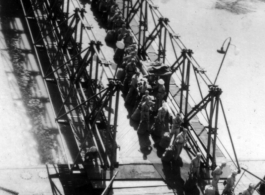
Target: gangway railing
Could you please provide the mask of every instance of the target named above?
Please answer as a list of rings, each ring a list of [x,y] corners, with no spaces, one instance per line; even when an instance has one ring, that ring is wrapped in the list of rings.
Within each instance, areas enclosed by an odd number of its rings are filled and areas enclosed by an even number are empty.
[[[166,64],[169,64],[173,73],[171,80],[173,77],[178,88],[177,93],[171,93],[172,90],[168,88],[170,100],[175,102],[178,107],[178,111],[184,114],[185,125],[194,131],[189,133],[191,139],[190,145],[193,152],[202,151],[204,163],[206,167],[213,169],[216,165],[217,134],[218,130],[219,112],[223,112],[224,120],[226,121],[223,105],[221,110],[220,107],[221,96],[222,91],[217,85],[213,84],[207,75],[205,70],[200,66],[193,56],[193,52],[186,47],[181,40],[179,35],[175,32],[169,24],[169,20],[160,13],[157,6],[150,0],[127,0],[123,1],[118,1],[127,25],[127,27],[130,27],[138,41],[138,51],[139,55],[143,60],[160,61]],[[206,142],[202,141],[202,137],[197,132],[191,120],[198,115],[203,121],[204,119],[205,127],[201,132],[208,137]],[[240,167],[238,161],[230,130],[227,123],[226,124],[227,129],[233,150],[234,156],[236,163],[231,159],[240,172]],[[198,103],[192,102],[190,96],[195,94],[199,94],[201,99]],[[157,53],[157,57],[149,55],[150,51]],[[174,97],[177,94],[180,96],[177,101]],[[196,89],[196,91],[191,91],[191,89]],[[189,87],[193,84],[193,88]],[[193,104],[193,108],[189,107]],[[206,90],[208,93],[204,94]],[[212,91],[219,91],[217,93]]]
[[[99,153],[100,162],[102,167],[106,168],[110,167],[114,168],[117,163],[115,134],[117,125],[120,83],[114,80],[110,81],[113,77],[113,72],[109,66],[110,64],[106,59],[100,49],[101,43],[95,39],[93,35],[91,37],[91,27],[84,18],[84,10],[80,8],[72,1],[43,0],[45,1],[29,0],[31,7],[31,11],[25,13],[26,17],[30,12],[37,23],[40,33],[38,39],[33,40],[35,47],[41,46],[45,48],[50,64],[48,69],[46,65],[46,73],[42,76],[48,81],[53,81],[58,85],[63,102],[63,104],[56,118],[56,123],[70,124],[76,139],[76,143],[79,147],[79,155],[74,159],[74,164],[80,162],[82,153],[86,147],[96,146]],[[106,107],[115,112],[111,115],[102,109]],[[87,48],[82,43],[84,39],[89,40]],[[70,14],[70,6],[74,13]],[[68,13],[64,12],[66,5]],[[104,125],[102,130],[102,125],[98,126],[99,123]],[[21,0],[21,4],[26,3]],[[102,95],[101,91],[105,91]],[[115,101],[111,100],[115,97]],[[108,137],[104,139],[101,137]]]

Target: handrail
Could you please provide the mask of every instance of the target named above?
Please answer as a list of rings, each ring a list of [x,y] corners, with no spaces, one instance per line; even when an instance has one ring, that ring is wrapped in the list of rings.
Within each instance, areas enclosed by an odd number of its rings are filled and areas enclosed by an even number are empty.
[[[229,136],[232,146],[235,157],[237,163],[237,167],[240,174],[240,167],[237,156],[234,145],[233,141],[229,127],[227,119],[225,113],[222,101],[220,98],[220,103],[223,114],[225,121],[226,126],[228,131]]]
[[[242,167],[240,168],[242,169],[248,173],[261,181],[261,182],[265,183],[265,180],[262,179],[256,175],[252,173],[246,169]]]

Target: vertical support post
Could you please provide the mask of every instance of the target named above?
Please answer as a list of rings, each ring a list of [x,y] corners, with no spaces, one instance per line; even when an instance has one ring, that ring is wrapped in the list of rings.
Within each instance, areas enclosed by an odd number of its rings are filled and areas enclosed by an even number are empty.
[[[206,162],[207,166],[209,166],[209,162],[211,157],[211,143],[212,139],[211,136],[213,130],[212,128],[213,114],[214,108],[213,103],[214,105],[213,100],[212,91],[210,91],[211,95],[210,100],[210,117],[208,129],[208,134],[207,149],[207,155]]]
[[[163,63],[165,63],[166,53],[166,46],[167,34],[167,30],[168,29],[164,28],[164,45],[162,53],[163,51],[162,56],[163,54]]]
[[[108,123],[109,129],[109,131],[112,127],[111,122],[111,112],[109,111],[108,114],[108,119],[109,125]],[[110,111],[111,109],[112,103],[112,99],[113,99],[111,95],[109,103],[109,109]]]
[[[185,72],[186,66],[185,68],[186,62],[186,54],[187,50],[185,49],[183,49],[182,52],[183,59],[182,63],[181,76],[181,82],[180,97],[180,112],[183,113],[183,100],[184,96],[183,95],[183,91],[184,91],[186,87],[184,86],[186,86],[185,83]]]
[[[185,104],[185,117],[188,113],[188,109],[189,103],[188,105],[189,97],[189,89],[190,79],[190,75],[191,63],[189,59],[186,60],[188,60],[187,65],[186,77],[186,81],[185,88],[186,92],[185,97],[186,95],[185,99],[186,97]],[[192,50],[187,50],[187,54],[190,58],[192,54]]]
[[[215,121],[214,132],[213,147],[212,163],[215,168],[216,165],[216,143],[217,137],[218,123],[219,107],[219,96],[216,97],[215,116]]]
[[[130,25],[129,20],[130,7],[131,8],[130,6],[132,5],[132,2],[131,1],[133,0],[127,0],[127,5],[126,18],[125,16],[126,20],[126,26],[128,29]]]
[[[123,0],[123,4],[122,13],[123,18],[126,18],[125,14],[126,2],[127,2],[129,1],[127,0]],[[127,3],[127,4],[128,4],[129,3]]]
[[[117,127],[118,117],[119,101],[120,91],[119,87],[120,89],[119,83],[116,87],[117,91],[116,93],[115,110],[114,122],[113,135],[113,153],[112,151],[113,155],[112,166],[114,168],[117,162],[117,152],[116,154],[117,150],[116,137]]]
[[[211,86],[210,87],[210,103],[211,101],[210,109],[209,124],[208,129],[209,127],[208,134],[207,150],[207,154],[206,163],[209,168],[209,165],[210,159],[212,163],[211,166],[213,170],[216,166],[216,157],[215,155],[217,135],[219,110],[220,94],[221,96],[222,91],[221,89],[214,85],[213,85]],[[213,134],[213,139],[212,137]]]
[[[142,39],[142,37],[143,31],[142,33],[143,28],[142,28],[144,25],[143,16],[144,18],[143,13],[143,0],[141,0],[140,3],[140,11],[139,24],[138,35],[138,39],[139,43],[137,44],[141,45],[143,43],[141,39]]]
[[[68,18],[70,5],[70,0],[67,0],[67,3],[66,14]]]
[[[163,48],[162,41],[162,35],[163,23],[162,25],[163,18],[160,18],[159,21],[159,29],[158,34],[159,38],[158,36],[159,43],[158,44],[158,59],[159,61],[162,55]]]
[[[81,23],[80,32],[79,45],[79,50],[82,50],[82,46],[83,36],[83,31],[84,27],[83,23]]]

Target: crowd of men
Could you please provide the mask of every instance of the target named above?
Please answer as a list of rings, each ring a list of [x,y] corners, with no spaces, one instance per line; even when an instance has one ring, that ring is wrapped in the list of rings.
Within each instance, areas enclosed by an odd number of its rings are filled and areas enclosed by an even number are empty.
[[[138,55],[138,49],[131,31],[127,28],[121,12],[115,0],[98,0],[96,5],[103,18],[107,21],[108,27],[106,42],[112,43],[110,42],[116,43],[116,49],[114,59],[117,64],[120,71],[117,76],[123,81],[123,92],[126,105],[131,107],[133,111],[131,117],[132,120],[140,122],[136,132],[140,135],[151,135],[154,141],[156,146],[165,149],[161,159],[168,162],[178,159],[181,152],[187,141],[189,129],[184,126],[182,113],[177,113],[174,117],[170,111],[166,101],[167,97],[167,93],[164,80],[158,76],[156,77],[142,76],[141,71],[141,64]],[[224,168],[227,164],[223,163],[221,165],[216,167],[212,172],[212,182],[206,186],[204,191],[205,195],[214,195],[219,194],[218,184]],[[196,179],[200,178],[201,172],[201,158],[202,154],[198,152],[191,162],[190,167],[190,177]],[[234,190],[237,172],[235,171],[228,176],[223,190],[221,194],[224,195],[232,195]],[[258,186],[256,185],[250,184],[248,188],[239,195],[251,195]],[[144,151],[152,149],[150,141],[146,141],[145,144],[142,144],[140,150]],[[259,186],[261,194],[265,194],[264,190],[265,186],[262,182]]]

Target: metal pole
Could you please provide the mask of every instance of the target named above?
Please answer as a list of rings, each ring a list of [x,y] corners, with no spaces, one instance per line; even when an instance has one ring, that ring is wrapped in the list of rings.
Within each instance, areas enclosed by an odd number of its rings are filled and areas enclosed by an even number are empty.
[[[113,182],[116,176],[119,171],[118,169],[117,171],[112,178],[109,184],[102,193],[101,195],[105,195],[108,189],[109,189]]]
[[[230,36],[229,39],[228,37],[229,41],[224,55],[221,63],[219,67],[219,70],[218,71],[213,85],[215,85],[216,82],[218,77],[223,64],[225,58],[230,45],[231,40]]]
[[[265,183],[265,181],[259,177],[249,171],[242,167],[240,168],[242,169],[251,175],[258,179],[262,182]]]
[[[244,171],[237,182],[234,188],[236,188],[236,187],[241,179],[245,173],[245,171]]]
[[[182,107],[183,103],[183,88],[185,88],[185,72],[186,56],[186,50],[184,50],[182,51],[183,55],[183,61],[181,75],[181,87],[180,102],[180,112],[183,113],[183,105]]]
[[[228,124],[224,109],[221,99],[220,98],[220,103],[223,114],[225,121],[229,136],[232,146],[235,157],[235,159],[237,163],[237,164],[238,168],[237,166],[239,173],[240,171],[240,167],[237,156],[234,145],[230,130]]]
[[[207,150],[207,161],[206,161],[208,168],[209,166],[210,155],[211,149],[210,151],[211,145],[211,140],[212,128],[213,112],[213,97],[211,94],[210,98],[211,104],[210,109],[210,113],[209,128],[208,135]]]
[[[120,91],[118,88],[116,95],[115,110],[114,123],[113,142],[113,159],[112,164],[113,162],[113,167],[114,167],[117,160],[116,157],[117,146],[116,139],[117,123],[118,119],[119,99]],[[118,87],[120,86],[115,86]]]
[[[165,63],[165,62],[166,56],[165,58],[166,54],[166,46],[167,34],[167,30],[168,29],[164,28],[164,41],[163,54],[163,63]]]
[[[189,104],[188,106],[189,94],[189,89],[190,73],[190,68],[191,64],[189,59],[187,63],[186,79],[186,87],[185,85],[186,90],[186,94],[185,107],[185,114],[186,116],[188,112],[188,108]],[[188,55],[191,55],[191,51],[188,51]]]
[[[213,158],[212,160],[213,166],[216,166],[216,156],[215,158],[216,150],[216,146],[217,132],[218,120],[219,104],[219,94],[216,98],[216,102],[215,113],[215,129],[214,133],[213,148]]]

